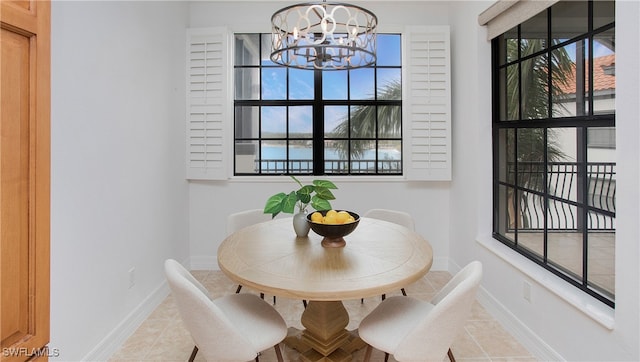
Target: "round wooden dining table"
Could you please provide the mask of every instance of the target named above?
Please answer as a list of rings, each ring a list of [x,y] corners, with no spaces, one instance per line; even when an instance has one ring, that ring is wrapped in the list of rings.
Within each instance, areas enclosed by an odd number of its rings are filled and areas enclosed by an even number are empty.
[[[359,225],[352,233],[344,237],[346,246],[338,248],[326,248],[321,245],[322,237],[310,231],[308,237],[296,237],[291,218],[280,218],[246,227],[228,236],[218,248],[218,263],[221,270],[233,281],[256,290],[277,296],[310,301],[301,318],[304,331],[291,328],[285,343],[301,352],[301,361],[351,361],[352,352],[365,346],[356,334],[345,330],[350,320],[342,301],[377,296],[398,290],[422,278],[431,268],[433,257],[431,245],[419,234],[400,225],[372,218],[361,218]]]

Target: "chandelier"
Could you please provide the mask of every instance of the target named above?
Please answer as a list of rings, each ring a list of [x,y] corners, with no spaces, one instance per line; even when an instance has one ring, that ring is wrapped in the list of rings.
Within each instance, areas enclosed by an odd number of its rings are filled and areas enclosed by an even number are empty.
[[[348,4],[325,2],[313,2],[294,5],[283,8],[274,13],[271,19],[272,27],[272,52],[269,58],[275,63],[289,67],[304,69],[338,70],[359,68],[371,65],[376,62],[376,39],[377,17],[371,12],[361,7]]]

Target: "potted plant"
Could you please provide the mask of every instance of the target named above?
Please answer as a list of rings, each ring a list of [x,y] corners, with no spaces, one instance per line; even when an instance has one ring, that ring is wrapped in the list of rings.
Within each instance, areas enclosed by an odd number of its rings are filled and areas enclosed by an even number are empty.
[[[326,180],[313,180],[311,184],[304,185],[293,175],[289,176],[300,186],[298,190],[294,190],[287,194],[283,192],[273,195],[268,199],[264,208],[264,213],[271,214],[273,218],[282,212],[287,213],[294,214],[297,207],[297,212],[294,216],[293,221],[294,229],[298,236],[307,236],[309,230],[309,226],[306,220],[307,207],[310,206],[314,209],[319,211],[333,209],[329,200],[336,199],[331,190],[338,188],[333,182]]]

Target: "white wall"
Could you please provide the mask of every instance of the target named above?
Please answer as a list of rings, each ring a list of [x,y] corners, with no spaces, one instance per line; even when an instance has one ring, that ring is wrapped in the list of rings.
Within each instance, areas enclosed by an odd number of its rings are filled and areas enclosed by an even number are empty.
[[[168,289],[163,287],[162,261],[169,257],[186,260],[189,253],[188,236],[187,184],[184,178],[184,44],[187,16],[186,5],[166,2],[153,3],[111,2],[72,2],[54,1],[52,5],[52,80],[51,283],[51,348],[60,351],[59,360],[104,359],[115,346],[108,345],[127,336],[113,335],[128,329],[123,325],[143,316],[145,308],[166,295]],[[135,286],[129,290],[129,268],[135,268]]]
[[[483,29],[477,26],[476,15],[483,9],[480,4],[461,2],[454,3],[451,13],[457,14],[452,32],[454,122],[454,170],[451,194],[450,255],[453,263],[463,265],[474,259],[482,260],[485,272],[480,297],[484,305],[535,353],[543,360],[565,359],[571,361],[640,361],[639,339],[639,271],[638,224],[640,220],[638,162],[640,155],[638,144],[639,131],[638,122],[639,77],[638,34],[639,3],[634,1],[618,1],[616,10],[617,92],[616,97],[618,182],[617,186],[616,307],[614,311],[577,290],[491,239],[492,206],[491,191],[491,97],[490,44]],[[532,284],[530,304],[523,299],[523,285],[525,281]],[[607,322],[613,325],[611,329],[604,326]]]

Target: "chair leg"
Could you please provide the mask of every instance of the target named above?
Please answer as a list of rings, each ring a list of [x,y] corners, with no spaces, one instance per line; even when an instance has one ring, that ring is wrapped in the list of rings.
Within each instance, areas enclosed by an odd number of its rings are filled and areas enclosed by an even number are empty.
[[[401,288],[401,293],[402,291],[403,296],[407,296],[407,294],[404,288]]]
[[[238,285],[236,292],[235,291],[236,294],[239,293],[242,288],[242,285]]]
[[[364,300],[365,299],[361,298],[361,304],[363,304]]]
[[[381,299],[383,302],[386,298],[386,294],[382,294]]]
[[[388,362],[389,355],[390,354],[385,352],[385,355],[384,362]]]
[[[276,353],[277,359],[278,362],[284,362],[279,345],[280,344],[276,344],[274,347]]]
[[[276,302],[276,297],[274,294],[273,299],[273,303],[275,306]]]
[[[196,346],[194,346],[194,347],[188,361],[191,362],[193,362],[198,351],[198,347]]]
[[[372,347],[371,345],[367,345],[366,352],[365,350],[364,362],[369,362],[370,360],[371,355],[372,351]]]
[[[307,301],[305,300],[301,301],[303,302],[303,305],[306,310],[307,307]]]
[[[260,298],[264,300],[264,293],[260,293]]]
[[[455,359],[451,350],[452,349],[448,349],[448,350],[447,354],[451,362],[455,362]]]

